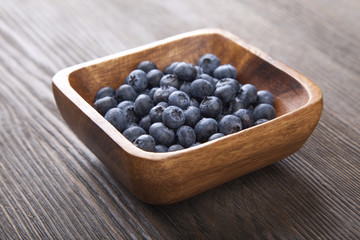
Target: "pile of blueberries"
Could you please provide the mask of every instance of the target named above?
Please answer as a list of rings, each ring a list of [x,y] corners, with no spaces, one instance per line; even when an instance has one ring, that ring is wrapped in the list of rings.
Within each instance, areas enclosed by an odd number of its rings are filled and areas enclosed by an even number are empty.
[[[157,152],[175,151],[197,145],[265,122],[276,117],[276,112],[273,106],[274,99],[271,93],[265,90],[258,91],[253,84],[241,84],[236,80],[237,74],[235,67],[229,64],[221,65],[219,58],[215,55],[208,53],[199,58],[197,66],[186,62],[175,62],[169,65],[161,72],[152,61],[143,61],[126,77],[125,82],[116,90],[110,87],[101,88],[96,94],[94,101],[94,107],[101,114],[130,141],[136,146],[146,151]]]

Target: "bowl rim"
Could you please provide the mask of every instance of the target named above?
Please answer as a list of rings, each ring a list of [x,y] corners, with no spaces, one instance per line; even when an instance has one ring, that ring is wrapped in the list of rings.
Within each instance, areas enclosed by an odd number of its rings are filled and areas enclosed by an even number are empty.
[[[53,86],[55,86],[89,118],[100,128],[120,147],[128,154],[132,156],[154,161],[161,161],[171,158],[175,158],[188,153],[199,150],[203,147],[234,137],[240,137],[253,129],[288,117],[298,111],[322,100],[322,94],[321,90],[313,81],[281,62],[273,58],[263,51],[246,42],[237,36],[225,30],[216,28],[204,28],[183,33],[150,43],[137,47],[88,61],[68,67],[59,71],[53,76],[52,81]],[[77,70],[111,60],[129,55],[165,44],[169,43],[173,41],[191,37],[201,36],[202,35],[220,35],[232,41],[273,66],[286,73],[300,84],[305,90],[309,97],[307,102],[298,108],[260,125],[251,127],[229,135],[188,148],[172,152],[158,153],[145,151],[135,146],[129,141],[85,100],[80,95],[70,84],[70,75]]]

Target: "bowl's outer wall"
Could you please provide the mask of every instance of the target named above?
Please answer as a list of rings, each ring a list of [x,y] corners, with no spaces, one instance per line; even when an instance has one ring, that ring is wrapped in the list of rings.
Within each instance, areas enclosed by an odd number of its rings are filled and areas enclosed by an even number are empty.
[[[185,199],[280,160],[298,150],[306,141],[316,126],[322,112],[322,100],[321,93],[317,86],[308,80],[301,82],[274,66],[273,62],[269,62],[253,53],[253,49],[245,49],[239,42],[224,36],[218,32],[210,32],[204,31],[197,34],[172,38],[170,42],[164,41],[144,49],[115,57],[106,61],[84,67],[72,72],[69,77],[68,72],[54,77],[53,86],[54,95],[59,109],[63,117],[70,127],[87,146],[112,172],[122,183],[142,201],[154,204],[170,204]],[[177,152],[163,154],[147,153],[137,149],[129,142],[99,114],[92,107],[93,97],[98,89],[104,86],[111,86],[116,88],[123,83],[125,76],[143,60],[153,60],[161,70],[168,64],[174,61],[187,61],[196,64],[198,58],[207,52],[211,52],[219,56],[223,64],[230,63],[237,67],[239,73],[238,80],[243,83],[250,82],[260,89],[270,90],[275,96],[275,106],[278,113],[277,118],[267,123],[191,148]],[[313,91],[321,96],[312,96]],[[302,76],[291,70],[297,77]]]

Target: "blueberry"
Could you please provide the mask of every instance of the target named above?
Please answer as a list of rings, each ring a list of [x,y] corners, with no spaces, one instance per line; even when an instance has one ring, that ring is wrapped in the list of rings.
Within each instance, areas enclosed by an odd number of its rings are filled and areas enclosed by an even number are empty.
[[[257,103],[256,103],[257,105],[262,103],[266,103],[272,105],[273,105],[274,101],[273,95],[268,91],[266,90],[261,90],[257,92]]]
[[[160,102],[156,104],[159,105],[160,105],[164,107],[165,108],[169,106],[167,102]]]
[[[156,103],[163,102],[167,102],[168,100],[169,95],[177,90],[176,88],[171,86],[166,85],[161,87],[155,91],[154,96],[154,102]]]
[[[204,79],[196,79],[198,80],[194,80],[191,84],[190,92],[191,96],[196,98],[203,99],[204,97],[212,95],[214,91],[214,89],[213,85],[206,80]]]
[[[140,119],[139,123],[139,127],[143,128],[147,133],[149,131],[149,127],[150,127],[152,123],[150,118],[149,115],[148,115],[144,116],[144,117]]]
[[[236,96],[237,93],[235,89],[231,85],[227,84],[228,85],[221,85],[217,87],[216,88],[214,92],[214,96],[218,97],[224,104],[228,103],[232,101],[233,101]]]
[[[168,98],[168,104],[171,105],[177,106],[183,109],[187,108],[190,104],[190,99],[188,95],[185,92],[181,91],[176,91],[172,93],[171,93]]]
[[[154,103],[152,99],[147,95],[143,94],[140,94],[136,99],[134,103],[134,109],[136,113],[140,116],[144,116],[148,114],[151,108],[154,107]]]
[[[223,103],[223,108],[222,115],[225,115],[232,114],[232,112],[231,105],[228,103]]]
[[[219,123],[224,116],[225,116],[229,114],[224,115],[226,114],[222,114],[218,116],[215,120]]]
[[[255,121],[254,126],[264,123],[270,121],[267,119],[257,119],[259,120]]]
[[[246,108],[245,105],[244,101],[239,98],[241,97],[236,96],[230,103],[230,112],[233,113],[240,109],[242,109]]]
[[[180,81],[185,81],[189,82],[193,81],[196,77],[197,75],[197,71],[194,65],[184,62],[180,62],[176,67],[174,71],[174,73]]]
[[[184,147],[179,144],[174,144],[176,145],[173,145],[168,148],[168,152],[176,151],[184,149]]]
[[[192,147],[197,146],[202,144],[200,142],[196,142],[189,147]]]
[[[227,64],[219,66],[214,70],[213,75],[214,77],[220,79],[227,78],[231,78],[235,79],[237,76],[237,71],[234,66],[233,66],[229,64]]]
[[[191,82],[183,82],[180,86],[179,90],[184,92],[189,95],[190,95]]]
[[[142,128],[138,126],[132,126],[127,128],[122,132],[123,136],[129,140],[129,141],[133,143],[138,137],[144,134],[146,134],[146,131]]]
[[[209,141],[219,138],[225,135],[222,133],[216,133],[212,135],[211,135],[208,140]]]
[[[253,113],[251,110],[247,109],[240,109],[233,113],[233,114],[241,119],[242,124],[243,128],[243,129],[248,128],[252,126],[253,126],[254,122],[254,118]]]
[[[166,107],[163,106],[158,104],[159,105],[157,105],[152,108],[151,109],[149,113],[149,118],[150,116],[151,123],[160,122],[162,122],[162,117],[163,111],[164,111]]]
[[[155,151],[155,141],[153,137],[147,134],[144,134],[140,136],[134,141],[134,145],[143,150],[153,152]]]
[[[200,105],[200,103],[194,98],[190,98],[190,106],[199,107]]]
[[[193,128],[184,125],[179,128],[178,129],[176,133],[177,138],[180,145],[181,145],[185,148],[190,147],[196,140],[196,135]]]
[[[222,112],[222,104],[221,100],[218,97],[214,96],[208,96],[207,98],[206,96],[200,104],[200,108],[199,106],[202,115],[205,117],[215,118],[219,116]]]
[[[179,89],[180,85],[180,82],[176,75],[172,74],[166,74],[168,75],[164,75],[161,79],[160,82],[160,86],[166,86],[164,85],[175,87],[177,89]]]
[[[215,82],[214,78],[207,74],[203,74],[199,75],[198,79],[204,79],[206,80],[213,85],[214,88],[216,88],[216,80]]]
[[[220,60],[216,55],[208,53],[200,57],[198,61],[198,66],[200,66],[206,74],[213,75],[214,70],[218,67],[220,66]]]
[[[150,89],[147,95],[153,100],[154,99],[154,95],[156,90],[160,88],[158,87],[154,87]]]
[[[125,100],[134,101],[138,95],[138,94],[134,89],[133,87],[128,84],[123,84],[118,88],[116,92],[115,97],[118,102],[125,101]]]
[[[164,68],[164,71],[163,69],[164,74],[173,74],[176,67],[180,62],[174,62]]]
[[[139,127],[139,124],[134,122],[130,122],[129,124],[128,122],[126,129],[125,130],[128,128],[132,127],[136,126],[134,127]]]
[[[242,130],[242,123],[240,118],[234,115],[227,115],[223,117],[219,123],[219,132],[223,133],[225,135],[231,134],[239,131]]]
[[[128,125],[132,123],[138,124],[140,119],[138,115],[136,113],[134,109],[134,106],[128,105],[130,106],[125,107],[124,110],[126,117]]]
[[[146,73],[147,73],[152,70],[155,69],[157,69],[157,66],[152,62],[148,60],[144,61],[143,61],[138,64],[137,69],[139,69],[145,72]]]
[[[162,145],[156,145],[155,148],[155,152],[168,152],[168,148],[166,146]]]
[[[275,108],[271,105],[266,103],[263,103],[256,106],[253,112],[254,118],[256,120],[262,119],[266,119],[270,120],[276,117],[276,112]]]
[[[220,79],[216,84],[216,87],[219,87],[227,85],[231,85],[234,89],[236,92],[237,93],[239,92],[240,88],[239,82],[235,79],[231,78],[224,78]]]
[[[157,69],[154,69],[150,71],[146,74],[146,76],[148,80],[148,87],[152,88],[155,87],[159,87],[160,85],[160,81],[163,76],[164,76],[162,72],[161,71]]]
[[[245,84],[241,87],[240,92],[240,94],[238,94],[239,98],[244,102],[246,108],[247,108],[252,105],[256,103],[257,99],[257,91],[255,86],[251,84]]]
[[[94,107],[100,114],[104,116],[108,110],[117,106],[117,102],[114,97],[106,96],[104,97],[99,99],[95,101],[94,106]]]
[[[218,128],[218,124],[216,120],[212,118],[203,118],[197,123],[194,129],[196,136],[197,141],[202,142],[203,142],[207,141],[210,136],[216,133]]]
[[[238,90],[239,94],[242,90],[241,89],[243,85],[239,82],[238,81],[239,91]]]
[[[137,70],[133,70],[127,77],[126,76],[125,83],[131,85],[134,89],[136,92],[140,92],[146,89],[148,85],[148,81],[146,77],[146,73],[143,71],[139,69],[135,69]]]
[[[126,128],[127,124],[126,117],[124,112],[118,108],[111,108],[110,110],[106,112],[105,116],[104,116],[106,120],[110,122],[117,130],[121,132]]]
[[[134,102],[132,101],[126,100],[121,102],[117,105],[117,109],[118,108],[122,110],[125,111],[128,106],[134,107]]]
[[[142,91],[138,93],[138,95],[143,94],[148,95],[150,91],[151,90],[147,88]]]
[[[161,145],[167,146],[168,147],[174,143],[175,139],[175,134],[173,130],[167,127],[161,122],[156,122],[151,125],[149,129],[149,133],[155,140],[156,144]]]
[[[197,77],[195,78],[200,78],[198,76],[199,76],[204,73],[202,68],[199,66],[195,66],[197,72]]]
[[[180,108],[176,106],[169,106],[163,111],[162,118],[162,122],[168,127],[173,128],[171,129],[176,129],[185,124],[185,115],[184,111]]]
[[[116,96],[115,95],[115,90],[113,88],[109,87],[104,87],[97,91],[97,92],[94,99],[94,102],[99,99],[107,96],[112,97]]]
[[[185,124],[191,127],[195,127],[195,126],[201,118],[201,112],[199,108],[194,106],[190,106],[184,111],[185,115]]]

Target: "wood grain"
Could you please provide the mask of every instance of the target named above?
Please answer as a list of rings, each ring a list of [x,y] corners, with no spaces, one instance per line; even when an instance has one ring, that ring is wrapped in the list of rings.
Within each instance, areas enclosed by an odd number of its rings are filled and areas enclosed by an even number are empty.
[[[319,1],[288,1],[284,0],[260,1],[201,1],[115,1],[108,0],[76,1],[4,0],[0,10],[0,239],[251,239],[357,239],[360,235],[360,191],[359,162],[360,106],[356,103],[360,94],[358,61],[360,54],[359,14],[360,4],[356,0]],[[170,206],[154,206],[141,203],[117,181],[92,153],[81,143],[66,125],[57,109],[51,90],[51,77],[62,68],[165,38],[176,34],[204,27],[219,27],[230,31],[307,76],[320,86],[324,95],[324,109],[320,122],[310,138],[299,151],[275,164],[245,176],[185,201]]]

